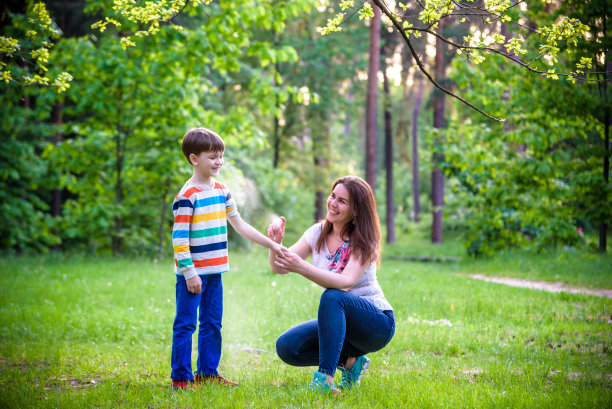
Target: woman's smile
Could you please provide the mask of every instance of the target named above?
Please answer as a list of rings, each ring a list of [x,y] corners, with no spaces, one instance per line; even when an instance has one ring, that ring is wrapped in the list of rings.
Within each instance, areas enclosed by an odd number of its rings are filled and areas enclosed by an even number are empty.
[[[338,184],[331,193],[327,201],[327,209],[328,207],[327,219],[329,222],[342,224],[346,223],[352,219],[352,212],[349,201],[349,192],[343,184]]]

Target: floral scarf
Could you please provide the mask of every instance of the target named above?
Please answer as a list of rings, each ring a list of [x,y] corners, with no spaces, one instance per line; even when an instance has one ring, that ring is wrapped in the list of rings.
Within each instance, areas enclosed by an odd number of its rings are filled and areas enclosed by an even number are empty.
[[[350,256],[350,247],[348,241],[344,241],[343,243],[336,251],[333,255],[327,255],[328,262],[328,270],[335,273],[341,274],[346,266],[349,260]]]

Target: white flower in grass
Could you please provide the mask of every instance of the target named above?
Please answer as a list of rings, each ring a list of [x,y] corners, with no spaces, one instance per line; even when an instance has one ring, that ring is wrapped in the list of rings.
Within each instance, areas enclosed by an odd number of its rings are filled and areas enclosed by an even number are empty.
[[[418,318],[408,317],[406,321],[409,323],[413,323],[417,324],[422,323],[431,326],[446,326],[451,327],[454,325],[447,319],[443,318],[435,321],[427,320],[419,320]]]

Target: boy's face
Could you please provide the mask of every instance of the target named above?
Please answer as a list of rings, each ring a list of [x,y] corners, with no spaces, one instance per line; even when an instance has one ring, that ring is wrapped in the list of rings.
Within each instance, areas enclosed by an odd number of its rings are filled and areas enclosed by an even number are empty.
[[[202,152],[198,155],[192,154],[190,156],[190,161],[194,167],[194,171],[198,173],[200,177],[204,178],[217,177],[219,173],[220,169],[224,163],[223,152]]]

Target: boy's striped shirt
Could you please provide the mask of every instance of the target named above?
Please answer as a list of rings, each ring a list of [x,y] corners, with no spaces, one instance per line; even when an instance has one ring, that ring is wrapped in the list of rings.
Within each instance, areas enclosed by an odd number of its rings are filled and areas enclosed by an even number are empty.
[[[175,274],[182,275],[187,279],[200,275],[221,273],[229,271],[228,256],[227,231],[227,218],[239,215],[235,201],[226,186],[216,181],[213,188],[201,188],[193,184],[188,180],[176,197],[173,204],[174,223],[172,239],[175,257]]]

